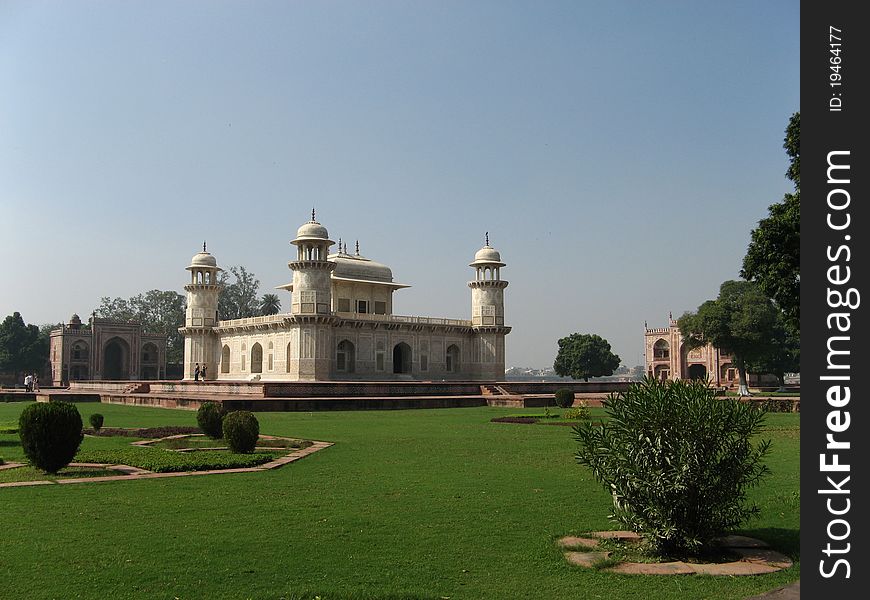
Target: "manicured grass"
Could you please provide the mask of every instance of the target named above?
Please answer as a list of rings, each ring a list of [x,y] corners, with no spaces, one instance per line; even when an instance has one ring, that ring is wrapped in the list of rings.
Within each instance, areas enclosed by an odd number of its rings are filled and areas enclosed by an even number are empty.
[[[60,479],[113,476],[121,474],[117,471],[95,467],[66,467],[62,469],[55,475],[46,473],[33,467],[27,466],[10,469],[0,470],[0,483],[26,481],[56,481]]]
[[[360,598],[581,598],[736,599],[778,587],[799,578],[799,566],[765,576],[725,578],[698,576],[664,577],[623,576],[568,566],[553,542],[560,536],[616,527],[606,519],[611,498],[572,457],[577,449],[569,428],[489,423],[490,418],[518,412],[504,409],[475,408],[434,410],[257,414],[263,434],[333,441],[336,445],[298,462],[269,472],[0,490],[5,535],[0,550],[3,596],[38,598],[312,598],[319,593],[323,600]],[[799,414],[770,414],[766,435],[774,441],[768,462],[774,474],[750,494],[762,509],[762,518],[748,524],[742,533],[765,540],[797,561],[799,549]],[[195,425],[195,412],[80,403],[84,422],[92,411],[104,413],[107,426]],[[0,422],[16,421],[24,403],[0,404]],[[8,461],[14,448],[0,447]]]

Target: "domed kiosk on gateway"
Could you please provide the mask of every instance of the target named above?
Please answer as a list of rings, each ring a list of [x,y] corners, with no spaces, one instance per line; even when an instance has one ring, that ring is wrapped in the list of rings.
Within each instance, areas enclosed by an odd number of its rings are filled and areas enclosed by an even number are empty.
[[[362,381],[423,380],[492,381],[504,378],[505,337],[511,330],[504,323],[504,290],[508,283],[501,279],[501,268],[506,267],[499,253],[487,243],[474,256],[475,279],[469,283],[472,297],[471,319],[394,315],[393,293],[411,286],[395,281],[391,267],[361,255],[358,240],[349,254],[346,243],[331,241],[327,228],[318,222],[312,209],[311,219],[298,227],[288,263],[293,281],[277,288],[290,293],[289,313],[223,321],[216,312],[221,288],[215,276],[219,270],[216,259],[204,249],[190,261],[194,280],[186,287],[189,305],[203,308],[198,315],[189,312],[185,326],[179,329],[185,335],[185,379],[193,379],[196,365],[205,366],[208,379],[226,380],[303,381],[358,380]],[[210,323],[205,320],[213,307]]]

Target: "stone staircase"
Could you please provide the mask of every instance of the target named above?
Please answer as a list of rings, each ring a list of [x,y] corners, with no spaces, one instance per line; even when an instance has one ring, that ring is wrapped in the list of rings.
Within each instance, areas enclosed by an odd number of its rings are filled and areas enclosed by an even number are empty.
[[[525,400],[522,395],[513,394],[502,386],[491,384],[480,385],[481,395],[485,397],[489,406],[514,407],[525,407]]]
[[[150,384],[145,382],[134,382],[124,387],[122,393],[125,394],[146,394],[150,392]]]

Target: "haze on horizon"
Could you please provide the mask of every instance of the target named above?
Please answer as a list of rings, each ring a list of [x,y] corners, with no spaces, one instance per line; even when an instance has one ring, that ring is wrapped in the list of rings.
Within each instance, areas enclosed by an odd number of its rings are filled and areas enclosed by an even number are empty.
[[[0,318],[19,310],[27,323],[57,323],[77,312],[85,319],[104,296],[127,297],[152,289],[183,291],[186,264],[205,239],[222,267],[243,265],[259,277],[261,295],[290,280],[291,239],[316,205],[318,218],[336,240],[359,244],[362,255],[391,266],[395,280],[414,286],[395,293],[396,314],[469,318],[471,261],[487,232],[506,263],[507,366],[551,367],[558,338],[576,332],[603,335],[627,366],[642,364],[643,324],[659,326],[715,296],[722,281],[737,278],[751,230],[790,187],[782,141],[789,116],[799,109],[799,2],[748,2],[352,2],[37,2],[13,0],[0,8],[0,204],[4,282],[0,289]],[[279,291],[285,311],[290,297]]]

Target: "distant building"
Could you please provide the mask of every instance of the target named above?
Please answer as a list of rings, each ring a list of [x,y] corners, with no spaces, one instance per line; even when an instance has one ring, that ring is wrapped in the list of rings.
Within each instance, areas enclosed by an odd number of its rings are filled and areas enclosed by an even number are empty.
[[[650,328],[645,325],[645,361],[647,375],[657,379],[710,379],[714,386],[728,386],[737,385],[738,377],[737,370],[730,355],[723,353],[711,344],[692,349],[687,348],[676,321],[669,314],[669,326],[661,328]]]
[[[261,380],[312,381],[335,380],[502,380],[505,373],[505,336],[511,331],[504,319],[504,290],[509,283],[501,278],[502,257],[488,242],[477,252],[471,265],[476,275],[468,284],[471,289],[471,319],[461,319],[393,315],[393,292],[410,286],[394,281],[391,268],[360,255],[358,245],[353,255],[339,245],[335,252],[326,228],[316,221],[312,210],[312,219],[298,228],[289,267],[293,274],[293,282],[279,287],[292,293],[290,313],[220,321],[217,309],[222,286],[218,282],[219,265],[204,246],[188,265],[187,308],[185,327],[179,329],[185,338],[184,379],[189,380],[205,365],[208,380]]]
[[[142,332],[142,324],[91,317],[89,325],[83,326],[80,317],[74,313],[67,325],[55,328],[50,333],[50,360],[52,385],[61,386],[71,381],[86,380],[153,380],[166,378],[166,356],[167,336]]]
[[[737,387],[739,378],[737,368],[730,355],[722,352],[711,344],[692,349],[686,347],[684,339],[671,313],[668,327],[658,328],[650,328],[645,325],[645,353],[646,375],[658,379],[709,379],[712,385],[719,387]],[[747,385],[773,385],[778,383],[775,376],[766,374],[760,375],[747,372]]]

